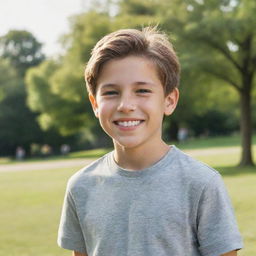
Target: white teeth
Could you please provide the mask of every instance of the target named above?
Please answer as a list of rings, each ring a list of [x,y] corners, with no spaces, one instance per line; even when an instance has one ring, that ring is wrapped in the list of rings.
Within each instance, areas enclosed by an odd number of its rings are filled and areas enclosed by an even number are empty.
[[[118,124],[118,125],[126,127],[135,126],[136,126],[141,122],[139,121],[122,121],[124,122],[120,121],[116,123]]]

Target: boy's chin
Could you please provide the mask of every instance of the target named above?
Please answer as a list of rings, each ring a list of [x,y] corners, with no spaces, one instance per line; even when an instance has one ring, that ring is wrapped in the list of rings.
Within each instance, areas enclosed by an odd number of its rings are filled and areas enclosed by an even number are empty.
[[[113,141],[115,149],[130,150],[138,148],[141,145],[137,142],[139,141],[120,141],[113,139]]]

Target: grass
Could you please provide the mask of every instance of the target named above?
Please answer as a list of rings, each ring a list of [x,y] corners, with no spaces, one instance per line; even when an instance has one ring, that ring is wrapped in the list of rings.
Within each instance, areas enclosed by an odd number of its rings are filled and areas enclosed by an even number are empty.
[[[77,170],[70,169],[39,171],[31,171],[8,173],[0,173],[0,192],[1,196],[0,205],[1,210],[0,215],[0,243],[1,247],[0,254],[2,256],[6,255],[15,256],[30,256],[34,255],[41,256],[63,256],[72,254],[57,247],[56,242],[57,230],[66,182],[69,176]]]
[[[31,171],[4,173],[0,173],[0,193],[1,197],[0,204],[0,256],[8,255],[13,256],[71,256],[70,252],[62,249],[58,248],[56,244],[57,232],[61,209],[66,183],[68,179],[78,168],[67,168],[65,169],[59,169],[40,171]],[[239,225],[245,244],[245,249],[239,252],[239,256],[252,255],[256,255],[256,224],[255,220],[256,206],[256,192],[255,188],[256,180],[256,168],[243,168],[233,167],[239,158],[239,151],[229,152],[229,148],[221,152],[216,151],[215,154],[208,154],[207,148],[203,146],[206,144],[203,140],[195,143],[195,148],[199,149],[200,142],[204,150],[196,154],[196,158],[209,164],[218,170],[222,174],[229,193],[231,197]],[[84,157],[84,155],[97,157],[105,152],[103,149],[97,151],[73,153],[70,157]],[[222,143],[216,145],[217,137],[215,142],[212,141],[212,147],[221,147]],[[225,143],[223,147],[232,146],[233,142]],[[254,145],[254,159],[256,159],[256,149]],[[191,144],[187,149],[193,148]]]
[[[0,164],[6,164],[11,162],[11,158],[9,157],[0,157]]]
[[[241,170],[238,168],[227,167],[223,168],[221,167],[217,167],[223,175],[225,183],[227,187],[232,200],[233,205],[235,210],[237,219],[244,241],[245,248],[238,254],[242,256],[256,255],[256,225],[255,221],[256,205],[255,203],[256,199],[256,192],[255,188],[256,180],[256,168],[244,168]]]

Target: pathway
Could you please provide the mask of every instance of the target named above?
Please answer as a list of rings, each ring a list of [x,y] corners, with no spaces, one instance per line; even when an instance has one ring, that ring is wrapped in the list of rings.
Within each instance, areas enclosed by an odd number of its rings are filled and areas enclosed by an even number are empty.
[[[44,170],[49,169],[53,169],[70,168],[75,167],[80,168],[87,165],[93,161],[93,159],[68,159],[66,160],[53,160],[49,161],[45,160],[46,161],[29,162],[10,164],[1,164],[0,167],[0,172],[6,172],[25,171]]]

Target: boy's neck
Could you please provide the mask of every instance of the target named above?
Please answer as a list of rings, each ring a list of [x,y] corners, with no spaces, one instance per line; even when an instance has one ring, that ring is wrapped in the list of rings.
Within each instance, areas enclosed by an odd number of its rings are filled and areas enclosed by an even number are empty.
[[[127,169],[131,171],[141,170],[151,166],[158,161],[169,151],[170,147],[165,142],[161,141],[157,146],[149,147],[144,147],[146,146],[134,148],[126,148],[114,143],[115,149],[114,154],[114,158],[117,164],[121,167],[125,169]]]

